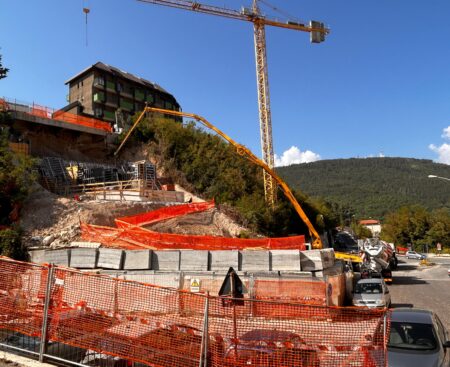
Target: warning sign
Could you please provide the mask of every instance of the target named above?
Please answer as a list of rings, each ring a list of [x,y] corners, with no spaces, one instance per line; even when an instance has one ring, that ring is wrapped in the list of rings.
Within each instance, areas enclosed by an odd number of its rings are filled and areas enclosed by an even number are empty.
[[[190,282],[190,292],[196,293],[200,292],[200,279],[196,278],[192,278]]]

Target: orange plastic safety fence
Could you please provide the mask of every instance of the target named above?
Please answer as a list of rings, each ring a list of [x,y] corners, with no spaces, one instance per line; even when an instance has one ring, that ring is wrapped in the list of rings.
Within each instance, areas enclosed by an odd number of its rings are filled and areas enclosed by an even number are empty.
[[[96,119],[78,115],[66,112],[59,110],[55,111],[51,108],[34,104],[32,104],[29,114],[36,116],[56,120],[88,127],[101,130],[108,132],[112,132],[112,128],[110,124],[101,120]]]
[[[6,258],[0,257],[0,329],[14,331],[31,336],[41,336],[42,316],[44,305],[44,300],[47,281],[48,268],[33,264],[14,261]]]
[[[254,280],[254,295],[256,299],[263,300],[275,300],[287,302],[315,305],[327,305],[327,283],[322,280],[298,279],[291,279],[281,278],[277,280]]]
[[[87,241],[101,242],[104,246],[109,247],[132,249],[140,249],[144,248],[157,249],[185,249],[208,250],[259,249],[295,249],[304,250],[306,249],[304,236],[295,236],[283,238],[271,238],[251,239],[231,238],[207,236],[184,235],[154,232],[141,227],[121,228],[120,229],[86,224],[86,222],[80,225],[82,238]]]
[[[112,132],[112,128],[110,124],[101,120],[96,119],[65,112],[58,110],[53,113],[52,118],[58,120],[70,123],[84,126],[109,132]]]
[[[49,339],[82,348],[153,366],[175,367],[184,366],[199,366],[202,344],[206,351],[209,366],[245,366],[250,365],[264,367],[299,366],[353,366],[369,367],[386,365],[386,337],[389,333],[390,315],[386,310],[376,310],[349,308],[337,308],[253,300],[232,300],[192,293],[140,283],[115,279],[109,277],[83,273],[70,269],[56,268],[51,286],[48,335]],[[1,327],[19,331],[26,334],[39,335],[42,313],[36,312],[42,305],[43,280],[49,272],[47,268],[0,259],[0,295]]]
[[[133,226],[142,226],[176,217],[193,213],[205,211],[215,207],[214,199],[212,201],[179,205],[166,207],[136,215],[117,218],[115,221],[118,228],[127,228]]]

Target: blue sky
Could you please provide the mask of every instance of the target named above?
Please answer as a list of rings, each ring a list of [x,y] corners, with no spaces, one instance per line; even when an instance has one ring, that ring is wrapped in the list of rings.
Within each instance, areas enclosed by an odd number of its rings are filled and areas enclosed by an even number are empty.
[[[450,164],[450,23],[448,19],[450,4],[449,0],[345,0],[315,0],[293,1],[269,0],[274,6],[304,21],[312,19],[325,22],[331,29],[331,34],[323,44],[310,44],[308,33],[270,27],[266,29],[274,146],[281,164],[307,160],[378,156],[393,156],[431,159]],[[202,115],[236,140],[260,155],[260,145],[252,23],[244,22],[127,0],[66,0],[12,1],[0,0],[0,43],[3,65],[11,69],[7,78],[0,81],[0,95],[55,107],[63,107],[68,89],[64,82],[79,71],[99,60],[156,82],[175,95],[184,110]],[[204,3],[236,9],[242,5],[249,6],[250,0],[209,0]],[[88,46],[85,45],[84,5],[91,9],[88,19]],[[261,6],[265,14],[276,14],[269,8]]]

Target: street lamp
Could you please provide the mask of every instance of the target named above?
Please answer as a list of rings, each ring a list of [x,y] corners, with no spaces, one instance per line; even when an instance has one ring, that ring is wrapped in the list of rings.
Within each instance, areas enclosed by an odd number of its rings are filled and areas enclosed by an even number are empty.
[[[428,178],[437,178],[445,180],[450,181],[450,178],[441,177],[441,176],[432,175],[428,175]]]

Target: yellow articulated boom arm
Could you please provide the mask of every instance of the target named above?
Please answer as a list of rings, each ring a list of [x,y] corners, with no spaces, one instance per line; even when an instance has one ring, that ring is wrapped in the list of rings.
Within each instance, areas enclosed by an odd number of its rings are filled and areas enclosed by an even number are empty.
[[[201,116],[195,114],[152,107],[146,107],[128,132],[120,145],[113,155],[117,155],[131,134],[144,117],[146,112],[151,112],[182,117],[187,117],[198,121],[215,132],[236,148],[238,154],[246,158],[251,162],[262,168],[275,180],[282,190],[287,199],[291,202],[299,216],[308,227],[309,233],[312,238],[312,248],[319,249],[323,247],[321,239],[318,233],[315,229],[286,183],[264,162],[252,153],[249,149],[233,140],[228,136]]]
[[[339,252],[335,252],[335,258],[346,261],[348,261],[357,263],[361,263],[362,262],[362,258],[359,255],[355,254],[351,254]]]

